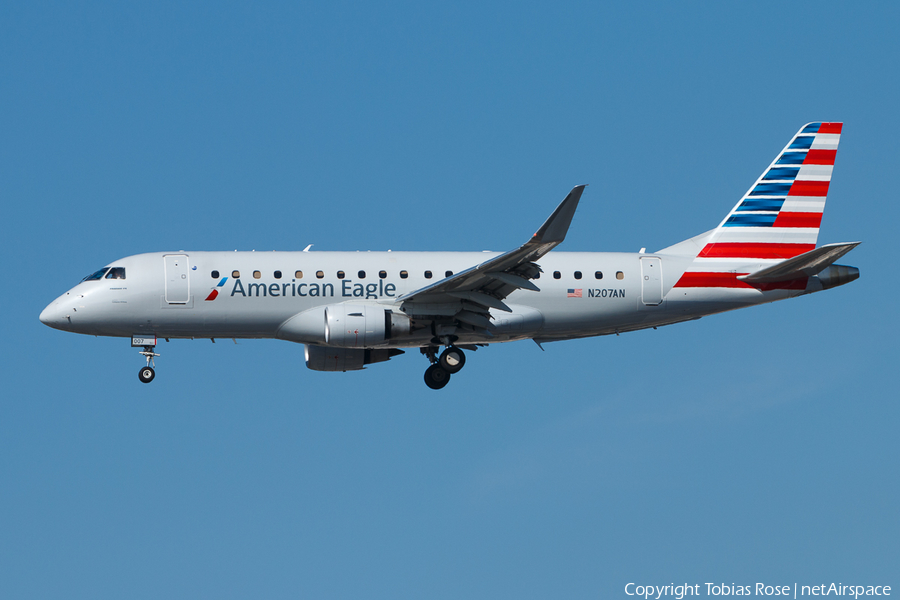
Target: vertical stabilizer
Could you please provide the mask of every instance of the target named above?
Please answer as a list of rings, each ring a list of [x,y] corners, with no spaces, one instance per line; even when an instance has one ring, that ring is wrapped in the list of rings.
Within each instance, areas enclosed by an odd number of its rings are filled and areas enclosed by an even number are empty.
[[[699,254],[697,258],[784,259],[791,258],[815,248],[841,131],[843,124],[818,122],[806,125],[799,131],[720,224]]]
[[[671,253],[696,257],[690,267],[676,283],[676,287],[749,287],[749,283],[737,279],[738,274],[758,270],[815,249],[842,127],[841,123],[815,122],[806,125],[796,134],[723,220],[716,229],[671,247]],[[798,287],[805,286],[805,281],[798,280],[790,284]]]

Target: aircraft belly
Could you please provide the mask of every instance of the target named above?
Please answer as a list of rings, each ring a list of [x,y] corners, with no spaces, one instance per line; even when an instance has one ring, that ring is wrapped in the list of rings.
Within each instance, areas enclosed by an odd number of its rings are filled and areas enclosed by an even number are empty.
[[[147,307],[129,323],[130,327],[122,330],[119,335],[130,335],[137,332],[152,332],[161,337],[274,338],[277,328],[283,321],[306,307],[294,305],[276,306],[266,306],[263,302],[249,303],[243,306],[236,306],[231,303],[220,301],[216,303],[206,302],[193,295],[189,302],[177,308],[157,303],[152,307]]]
[[[700,316],[728,311],[789,298],[804,294],[806,290],[793,290],[779,289],[762,291],[755,289],[713,288],[676,288],[667,295],[667,301],[672,312],[680,314],[688,314]]]

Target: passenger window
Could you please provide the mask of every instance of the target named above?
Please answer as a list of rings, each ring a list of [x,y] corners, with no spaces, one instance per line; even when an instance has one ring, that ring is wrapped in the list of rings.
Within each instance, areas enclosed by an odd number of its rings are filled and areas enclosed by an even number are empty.
[[[431,279],[432,277],[433,276],[431,271],[430,270],[426,270],[424,273],[425,278],[427,279]]]
[[[603,275],[601,271],[596,271],[595,274],[595,279],[597,279],[599,280],[603,278]]]
[[[379,271],[379,276],[382,280],[383,279],[387,277],[387,272],[383,270]]]
[[[125,269],[120,267],[115,267],[110,269],[106,276],[106,279],[125,279]]]
[[[257,270],[253,271],[253,278],[256,279],[260,279],[261,277],[261,272]]]
[[[316,272],[316,276],[319,280],[320,279],[324,278],[324,272],[320,270]]]
[[[580,271],[575,271],[574,273],[574,277],[576,280],[580,280],[582,277],[582,272]]]
[[[445,277],[449,277],[453,275],[453,271],[447,270],[449,271],[445,271]]]
[[[281,279],[282,277],[282,273],[280,270],[276,270],[274,273],[274,278],[277,279]]]
[[[558,271],[554,271],[553,275],[554,279],[558,279],[557,280],[561,278],[561,273]]]
[[[104,274],[107,272],[107,268],[104,268],[91,274],[85,277],[82,281],[98,280],[103,278]]]
[[[616,278],[617,280],[621,280],[624,279],[624,273],[620,271],[619,270],[616,274]]]
[[[239,270],[236,270],[232,271],[232,277],[236,279],[239,278],[240,278],[240,272]]]
[[[302,279],[303,277],[303,272],[300,270],[296,270],[294,275],[296,279]]]
[[[340,269],[337,273],[337,278],[340,279],[344,279],[345,277],[345,272],[341,270]]]
[[[408,278],[408,271],[404,270],[400,271],[400,276],[403,280],[404,279]]]
[[[366,273],[364,270],[360,270],[359,272],[358,270],[358,278],[361,279],[365,279],[366,275]]]
[[[214,279],[218,279],[219,277],[219,273],[217,270],[213,270],[211,273],[211,277]]]

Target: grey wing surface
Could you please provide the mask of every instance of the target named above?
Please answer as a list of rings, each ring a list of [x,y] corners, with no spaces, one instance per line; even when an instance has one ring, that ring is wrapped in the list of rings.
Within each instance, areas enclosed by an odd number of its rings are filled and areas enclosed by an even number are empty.
[[[489,309],[512,312],[503,300],[517,289],[540,291],[532,281],[542,271],[535,262],[550,251],[564,240],[585,186],[580,185],[573,188],[567,196],[527,243],[513,250],[408,294],[398,299],[406,313],[419,318],[429,317],[435,322],[456,323],[462,326],[488,335],[493,326],[490,322]]]

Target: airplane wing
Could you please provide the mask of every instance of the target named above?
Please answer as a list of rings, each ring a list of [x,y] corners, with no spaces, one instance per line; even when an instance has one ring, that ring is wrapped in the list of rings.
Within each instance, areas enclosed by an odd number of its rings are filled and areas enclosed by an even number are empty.
[[[750,274],[738,277],[738,279],[750,283],[767,283],[791,280],[816,275],[860,244],[859,242],[845,243],[829,244],[812,250]]]
[[[542,270],[534,263],[564,240],[585,186],[580,185],[573,188],[567,196],[527,243],[515,249],[399,298],[402,310],[414,318],[430,318],[435,321],[457,322],[465,328],[488,332],[493,328],[488,312],[490,308],[512,312],[503,300],[517,289],[540,290],[531,280],[537,277]]]

